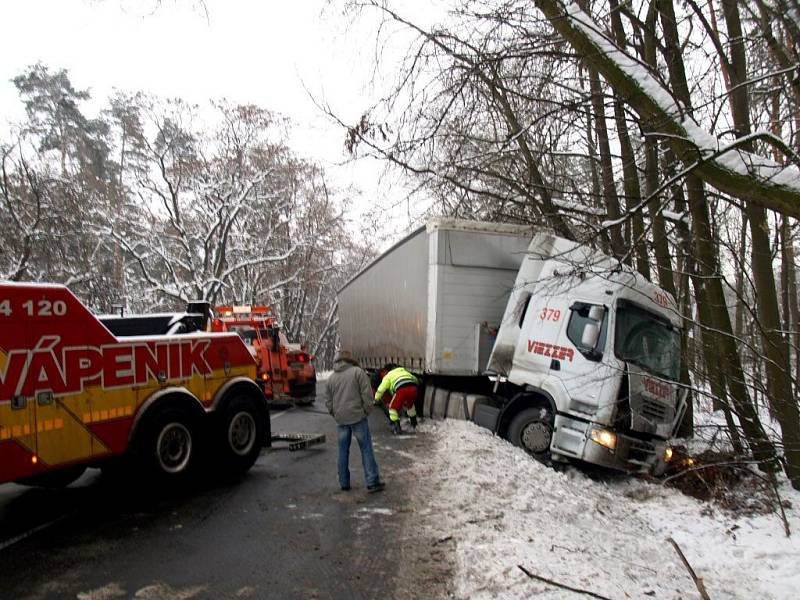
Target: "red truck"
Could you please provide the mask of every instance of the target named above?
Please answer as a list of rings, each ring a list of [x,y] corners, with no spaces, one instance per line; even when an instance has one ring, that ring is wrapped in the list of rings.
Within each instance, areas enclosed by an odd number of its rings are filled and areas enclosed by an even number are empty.
[[[138,470],[164,481],[177,481],[205,466],[216,466],[230,474],[246,472],[254,463],[262,446],[269,446],[271,433],[268,407],[262,391],[255,383],[256,363],[238,334],[205,332],[207,314],[172,315],[167,334],[156,316],[100,320],[65,287],[60,285],[0,283],[0,483],[12,481],[38,485],[65,485],[79,476],[87,466],[104,466],[123,456]]]

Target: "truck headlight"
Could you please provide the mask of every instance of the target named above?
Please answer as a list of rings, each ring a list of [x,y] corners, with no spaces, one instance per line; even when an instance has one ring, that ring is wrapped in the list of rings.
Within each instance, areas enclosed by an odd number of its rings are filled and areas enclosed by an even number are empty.
[[[664,452],[664,460],[667,462],[671,461],[673,457],[673,449],[670,447],[666,447],[665,451]]]
[[[598,444],[611,450],[615,450],[617,443],[617,435],[611,431],[603,429],[592,429],[590,435],[591,439]]]

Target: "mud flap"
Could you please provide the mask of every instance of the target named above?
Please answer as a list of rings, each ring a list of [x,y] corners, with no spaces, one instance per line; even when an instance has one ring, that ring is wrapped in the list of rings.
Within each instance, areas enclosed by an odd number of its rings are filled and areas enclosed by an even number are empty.
[[[487,428],[494,433],[496,433],[501,411],[499,408],[486,404],[475,404],[472,420],[476,425]]]

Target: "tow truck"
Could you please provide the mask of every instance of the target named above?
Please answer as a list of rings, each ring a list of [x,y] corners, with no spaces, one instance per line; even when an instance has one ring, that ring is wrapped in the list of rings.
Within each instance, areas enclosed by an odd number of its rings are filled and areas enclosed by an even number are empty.
[[[258,365],[257,380],[269,403],[274,405],[299,404],[310,404],[314,402],[316,394],[316,372],[311,363],[314,357],[301,345],[289,343],[278,322],[270,305],[225,305],[214,307],[210,328],[214,331],[235,332],[241,337]]]
[[[263,391],[254,381],[258,367],[240,335],[204,331],[204,314],[150,316],[139,319],[111,318],[101,321],[63,285],[0,282],[0,483],[14,481],[28,485],[66,486],[90,466],[103,466],[123,457],[137,471],[143,471],[164,482],[176,482],[209,465],[220,466],[226,474],[244,473],[255,463],[262,446],[271,445],[270,414]]]

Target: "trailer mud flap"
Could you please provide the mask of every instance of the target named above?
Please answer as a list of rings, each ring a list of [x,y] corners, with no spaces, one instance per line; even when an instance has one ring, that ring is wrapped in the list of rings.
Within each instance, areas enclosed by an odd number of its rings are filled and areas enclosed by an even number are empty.
[[[501,410],[491,405],[479,403],[475,405],[472,419],[475,424],[479,426],[484,427],[496,433]]]
[[[286,433],[282,434],[276,434],[271,436],[271,440],[273,444],[276,442],[289,442],[288,447],[291,452],[307,448],[313,445],[325,443],[326,439],[325,434]]]

